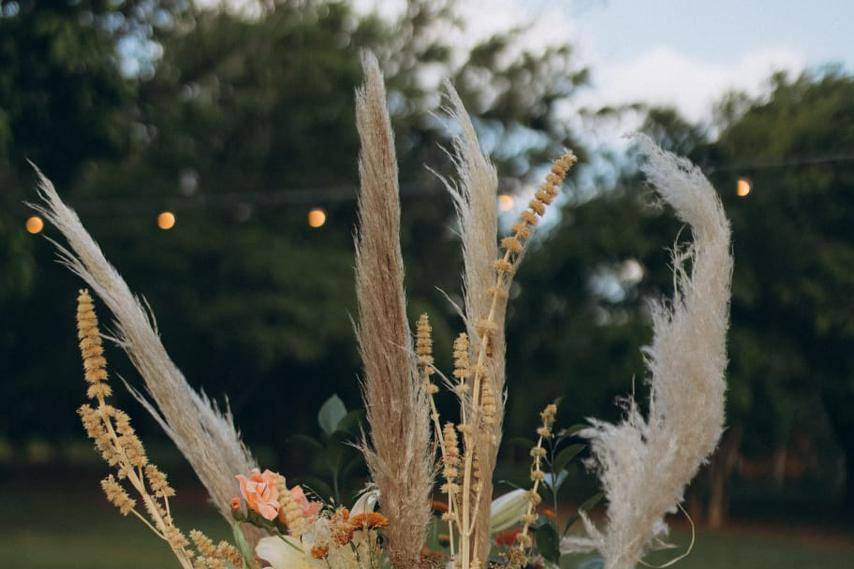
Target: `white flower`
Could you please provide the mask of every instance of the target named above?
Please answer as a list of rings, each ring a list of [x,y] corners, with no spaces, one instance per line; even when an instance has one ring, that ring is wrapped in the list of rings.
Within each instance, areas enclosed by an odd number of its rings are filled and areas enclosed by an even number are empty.
[[[375,488],[371,489],[365,490],[357,500],[350,511],[350,516],[366,513],[373,512],[376,508],[379,496],[379,490]]]
[[[490,534],[494,534],[508,529],[519,523],[522,517],[527,513],[527,509],[529,504],[528,491],[524,489],[516,489],[499,497],[492,501],[490,509]]]
[[[261,538],[256,547],[255,552],[257,556],[268,564],[264,569],[309,569],[313,566],[309,563],[299,541],[288,536],[283,537],[273,536]]]

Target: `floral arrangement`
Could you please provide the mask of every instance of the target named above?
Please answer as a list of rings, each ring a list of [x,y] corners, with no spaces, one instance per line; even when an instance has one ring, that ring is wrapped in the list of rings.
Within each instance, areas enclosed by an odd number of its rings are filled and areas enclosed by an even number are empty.
[[[48,180],[39,171],[41,204],[32,205],[66,237],[68,247],[56,244],[62,262],[83,279],[114,316],[114,334],[102,336],[89,290],[78,292],[77,327],[89,402],[78,409],[84,428],[113,472],[101,482],[107,498],[124,516],[134,515],[169,546],[184,569],[261,568],[459,568],[556,566],[562,553],[598,551],[606,569],[630,569],[663,541],[666,515],[679,509],[684,489],[716,446],[724,426],[725,349],[732,265],[729,224],[715,190],[695,166],[658,148],[644,136],[634,138],[647,160],[642,169],[661,197],[692,230],[693,244],[673,253],[676,291],[671,302],[654,305],[654,341],[647,349],[650,395],[646,416],[632,399],[627,400],[625,418],[616,425],[593,420],[584,428],[556,430],[556,403],[545,406],[531,449],[530,485],[493,498],[493,474],[501,441],[505,391],[505,319],[509,288],[536,228],[577,160],[571,151],[559,157],[507,236],[498,239],[496,169],[482,152],[473,125],[452,85],[447,85],[451,116],[460,126],[453,153],[459,180],[446,183],[458,213],[463,254],[463,329],[452,344],[454,367],[447,375],[436,367],[429,316],[423,314],[412,329],[406,315],[403,262],[399,243],[400,209],[396,157],[383,80],[376,59],[364,56],[365,83],[356,93],[356,120],[362,146],[359,162],[361,184],[356,239],[357,336],[364,365],[363,394],[369,431],[360,444],[372,481],[350,507],[292,484],[281,474],[261,469],[239,437],[229,412],[191,388],[164,348],[148,305],[134,294]],[[208,491],[212,502],[233,529],[233,543],[215,542],[197,530],[184,533],[175,523],[169,504],[175,492],[164,473],[149,460],[127,414],[109,404],[112,393],[102,341],[106,336],[125,351],[145,382],[145,393],[125,384],[181,450]],[[559,525],[557,495],[568,465],[585,446],[577,438],[589,440],[593,467],[599,474],[607,507],[602,528],[586,513],[599,496],[581,506],[576,515]],[[460,406],[456,418],[443,419],[434,400],[441,387],[453,393]],[[543,494],[552,495],[552,510],[544,508]],[[343,417],[326,418],[332,431]],[[569,532],[577,519],[584,531]]]

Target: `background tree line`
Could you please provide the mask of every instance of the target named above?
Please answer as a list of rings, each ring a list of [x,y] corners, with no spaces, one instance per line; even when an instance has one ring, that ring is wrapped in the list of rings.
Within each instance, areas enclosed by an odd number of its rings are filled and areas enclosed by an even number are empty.
[[[558,217],[526,261],[514,294],[509,322],[509,432],[528,430],[544,401],[563,395],[562,418],[568,425],[590,415],[615,417],[614,398],[644,386],[641,347],[650,337],[646,300],[671,292],[667,252],[680,226],[650,200],[630,155],[609,157],[568,126],[562,111],[589,79],[569,45],[526,51],[522,28],[507,30],[463,50],[457,41],[466,31],[452,1],[412,0],[395,20],[360,14],[345,2],[314,0],[264,2],[253,16],[199,9],[179,0],[68,0],[0,2],[0,361],[0,436],[18,445],[35,436],[59,442],[79,435],[73,409],[80,398],[72,316],[77,281],[54,263],[50,245],[23,232],[24,201],[34,197],[30,158],[52,178],[135,290],[148,297],[169,349],[190,380],[214,395],[227,394],[247,439],[297,461],[283,443],[289,433],[312,430],[317,407],[333,392],[357,407],[359,364],[348,314],[354,312],[352,248],[358,149],[353,117],[353,90],[360,80],[359,50],[375,50],[386,70],[400,161],[407,285],[414,309],[432,313],[437,343],[448,348],[461,323],[439,289],[457,297],[460,263],[450,202],[429,167],[451,175],[445,152],[453,127],[441,112],[441,77],[453,81],[476,120],[485,147],[498,166],[503,192],[519,196],[563,145],[610,164],[610,176],[589,167],[569,190]],[[643,117],[643,131],[703,166],[720,191],[733,225],[736,262],[730,343],[730,429],[706,479],[692,491],[713,524],[725,516],[727,485],[734,467],[757,459],[773,467],[765,476],[783,485],[788,471],[801,469],[800,484],[834,501],[854,476],[854,271],[854,79],[842,69],[826,67],[796,77],[774,76],[765,98],[731,94],[719,102],[712,125],[691,125],[670,108],[599,109],[590,119],[607,123],[629,115]],[[324,207],[328,221],[320,231],[308,228],[304,215],[314,205]],[[153,218],[164,208],[175,212],[179,222],[173,231],[158,231]],[[749,177],[754,190],[744,199],[734,193],[738,177]],[[115,353],[111,365],[133,382],[133,370]]]

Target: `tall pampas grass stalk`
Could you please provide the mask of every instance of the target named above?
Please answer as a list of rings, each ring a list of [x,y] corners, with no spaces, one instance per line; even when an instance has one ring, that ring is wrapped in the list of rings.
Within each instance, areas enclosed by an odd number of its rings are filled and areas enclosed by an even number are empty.
[[[725,339],[728,326],[731,275],[733,263],[730,250],[730,226],[716,192],[698,168],[686,160],[665,151],[643,134],[634,137],[646,160],[641,169],[661,197],[673,207],[678,217],[692,228],[693,243],[688,249],[674,252],[675,291],[672,303],[653,305],[654,339],[645,352],[650,375],[649,413],[645,419],[632,399],[627,404],[627,416],[617,425],[592,420],[593,427],[580,433],[590,439],[604,491],[609,501],[606,527],[601,531],[582,513],[587,536],[563,539],[563,552],[599,550],[604,559],[606,569],[633,569],[665,530],[664,515],[675,512],[683,499],[684,489],[718,444],[724,425],[726,351]]]
[[[471,119],[453,85],[448,81],[445,86],[450,105],[448,109],[451,118],[458,124],[460,131],[453,141],[453,159],[458,179],[456,183],[443,180],[453,200],[459,223],[463,257],[464,318],[468,335],[475,347],[482,343],[477,324],[488,318],[493,302],[493,289],[495,285],[495,261],[498,257],[498,222],[497,199],[498,181],[496,168],[482,151]],[[497,304],[493,318],[495,328],[490,340],[489,374],[493,392],[497,394],[496,423],[492,426],[494,438],[484,437],[481,446],[480,465],[483,471],[483,495],[492,496],[492,474],[494,470],[501,436],[504,409],[505,361],[506,346],[505,331],[506,300]],[[485,528],[489,526],[490,500],[482,500],[478,509],[476,527]],[[488,532],[482,530],[476,545],[479,559],[487,559],[490,545]]]
[[[240,439],[229,410],[222,410],[204,394],[194,390],[170,358],[161,341],[153,316],[139,298],[133,294],[121,275],[106,259],[100,247],[86,230],[76,213],[62,201],[51,182],[36,168],[39,179],[38,192],[42,203],[29,205],[39,212],[63,234],[70,248],[51,240],[57,248],[61,262],[82,278],[102,300],[114,317],[115,341],[125,351],[143,379],[151,401],[134,392],[188,460],[223,517],[231,524],[230,500],[239,493],[235,474],[248,472],[257,464]]]
[[[387,550],[392,564],[399,569],[418,567],[431,513],[429,496],[432,488],[435,468],[430,433],[429,401],[424,384],[419,377],[405,305],[404,270],[399,238],[400,210],[397,163],[383,80],[376,58],[370,53],[363,56],[364,84],[356,93],[356,117],[361,146],[359,166],[361,187],[358,203],[358,229],[356,235],[356,286],[359,314],[357,333],[364,369],[363,394],[370,428],[370,441],[363,444],[363,451],[373,479],[380,492],[380,504],[390,523],[385,532],[388,539]]]

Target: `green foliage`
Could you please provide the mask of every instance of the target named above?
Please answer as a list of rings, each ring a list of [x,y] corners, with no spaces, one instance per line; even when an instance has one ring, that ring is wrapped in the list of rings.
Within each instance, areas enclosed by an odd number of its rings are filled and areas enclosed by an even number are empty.
[[[854,205],[854,79],[833,68],[796,77],[774,76],[770,98],[755,101],[723,130],[715,146],[724,164],[733,164],[715,177],[721,189],[735,188],[736,176],[750,176],[754,187],[746,199],[738,199],[732,191],[723,192],[733,225],[735,261],[731,374],[735,382],[751,387],[739,392],[737,402],[745,412],[738,419],[751,423],[749,444],[775,448],[785,444],[809,428],[814,436],[821,436],[821,406],[848,456],[849,498],[854,471],[854,422],[850,410],[854,402],[854,315],[847,299],[854,288],[854,275],[848,268],[854,260],[854,224],[850,223]],[[767,436],[757,440],[757,431]]]
[[[365,413],[361,410],[348,412],[341,399],[336,395],[332,395],[321,407],[317,416],[317,423],[321,430],[319,439],[301,433],[290,436],[288,440],[293,445],[304,451],[312,458],[311,463],[318,476],[305,476],[300,478],[301,482],[315,492],[324,500],[333,499],[335,504],[342,504],[343,490],[349,487],[350,478],[364,470],[364,462],[361,454],[352,446],[352,439],[362,428],[361,423]]]

